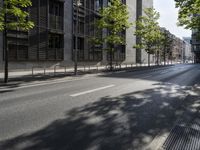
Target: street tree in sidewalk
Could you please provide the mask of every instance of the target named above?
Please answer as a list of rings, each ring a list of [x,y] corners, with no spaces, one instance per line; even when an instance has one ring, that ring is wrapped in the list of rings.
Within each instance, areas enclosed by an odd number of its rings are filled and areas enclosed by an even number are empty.
[[[8,60],[7,35],[7,31],[10,30],[27,31],[32,28],[34,27],[34,23],[28,20],[29,12],[28,14],[27,7],[28,7],[32,5],[31,0],[5,0],[2,2],[4,3],[0,5],[0,31],[4,31],[4,38],[5,36],[4,45],[4,52],[5,66],[4,71],[5,75],[4,78],[4,82],[7,83],[8,81]]]
[[[179,8],[178,20],[178,22],[179,20],[178,25],[183,26],[187,29],[200,29],[200,1],[198,0],[175,0],[176,4],[176,7]]]
[[[161,31],[163,36],[162,37],[161,43],[162,47],[162,49],[161,47],[162,51],[161,55],[163,56],[164,65],[166,65],[166,58],[168,55],[168,59],[171,52],[173,44],[173,39],[171,33],[165,29]]]
[[[144,10],[144,15],[139,18],[136,22],[136,30],[134,34],[136,36],[139,38],[140,38],[140,40],[137,44],[133,46],[134,48],[143,49],[148,53],[148,66],[150,66],[150,55],[152,54],[156,54],[157,51],[159,46],[160,46],[160,41],[162,38],[162,36],[158,22],[158,20],[160,16],[158,12],[153,8],[148,8]]]
[[[113,55],[116,50],[115,47],[119,45],[125,44],[125,36],[122,35],[123,31],[124,31],[130,27],[131,25],[128,20],[129,20],[129,13],[126,5],[121,2],[123,1],[119,0],[111,0],[108,4],[108,6],[101,9],[100,12],[100,17],[96,22],[95,24],[97,28],[100,32],[104,32],[105,31],[107,32],[106,36],[101,36],[103,37],[97,36],[95,39],[95,40],[98,44],[101,43],[106,45],[106,49],[105,49],[109,54],[110,58],[109,62],[110,70],[112,70],[113,66]]]

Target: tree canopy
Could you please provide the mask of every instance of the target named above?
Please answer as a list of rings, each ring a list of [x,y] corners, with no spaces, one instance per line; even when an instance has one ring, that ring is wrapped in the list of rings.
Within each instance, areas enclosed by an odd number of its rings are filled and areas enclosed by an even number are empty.
[[[143,49],[149,54],[147,55],[154,54],[155,54],[158,49],[157,48],[159,45],[162,38],[162,34],[160,30],[159,23],[158,25],[158,20],[160,16],[158,12],[153,8],[148,8],[144,10],[144,15],[139,18],[136,22],[136,30],[134,34],[135,35],[141,40],[137,43],[137,44],[133,46],[134,48]],[[150,61],[148,61],[149,66],[150,65]],[[148,59],[150,59],[149,57]]]
[[[129,23],[129,13],[126,5],[121,2],[123,1],[119,0],[110,0],[107,7],[103,7],[100,11],[100,20],[99,18],[96,22],[96,26],[100,32],[105,31],[107,31],[107,35],[102,37],[96,37],[96,43],[105,43],[107,46],[106,50],[112,55],[115,50],[115,45],[125,44],[125,38],[122,34],[123,30],[124,31],[131,26],[131,23]],[[111,64],[112,66],[112,61]]]
[[[109,33],[108,36],[107,36],[103,38],[103,42],[104,42],[111,45],[116,44],[122,44],[125,42],[123,37],[118,34],[130,27],[130,23],[128,21],[129,17],[129,13],[127,9],[127,6],[120,1],[122,0],[111,0],[107,7],[104,7],[104,8],[100,10],[100,14],[101,18],[96,22],[97,28],[101,30],[106,28]]]
[[[178,19],[179,20],[178,25],[183,26],[185,26],[185,28],[190,29],[199,29],[200,27],[200,0],[175,0],[176,4],[176,7],[179,8],[179,12]]]
[[[18,29],[23,30],[28,30],[34,27],[34,23],[28,20],[29,13],[26,11],[28,7],[32,5],[31,0],[4,0],[4,2],[0,7],[0,31],[4,30],[5,28],[8,29],[14,30]]]

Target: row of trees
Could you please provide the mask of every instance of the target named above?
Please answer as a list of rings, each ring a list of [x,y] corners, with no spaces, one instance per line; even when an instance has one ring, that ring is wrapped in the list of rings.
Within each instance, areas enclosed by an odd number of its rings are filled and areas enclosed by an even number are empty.
[[[115,51],[114,47],[117,45],[121,44],[125,44],[125,39],[120,33],[127,29],[132,25],[134,24],[136,26],[136,30],[133,34],[138,37],[139,41],[136,45],[133,45],[134,48],[140,49],[144,49],[148,54],[148,64],[150,67],[150,55],[156,55],[157,57],[157,63],[159,63],[159,56],[163,56],[163,59],[165,63],[166,61],[166,55],[170,53],[170,51],[169,50],[173,42],[170,36],[166,32],[162,32],[160,26],[159,28],[158,20],[160,16],[158,12],[157,12],[152,8],[148,8],[144,10],[144,15],[139,18],[136,22],[137,23],[129,23],[129,15],[128,10],[126,5],[121,2],[121,0],[111,0],[110,4],[106,7],[101,10],[100,13],[101,18],[96,22],[96,24],[97,28],[101,31],[103,30],[107,30],[108,35],[101,37],[103,38],[96,38],[96,42],[101,43],[106,43],[107,46],[106,49],[109,53],[111,58],[110,59],[110,68],[112,71],[112,58]]]

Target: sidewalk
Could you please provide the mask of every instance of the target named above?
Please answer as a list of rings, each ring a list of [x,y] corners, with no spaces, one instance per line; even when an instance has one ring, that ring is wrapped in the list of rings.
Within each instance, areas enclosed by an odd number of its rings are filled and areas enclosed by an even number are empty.
[[[150,145],[147,149],[148,150],[200,150],[200,85],[195,85],[195,86],[191,88],[191,93],[186,97],[185,102],[182,107],[186,110],[181,116],[175,123],[172,129],[169,133],[165,133],[164,135],[158,135]]]
[[[14,70],[16,71],[10,71],[9,74],[9,82],[23,82],[38,81],[42,81],[52,79],[59,79],[71,76],[73,76],[73,74],[74,68],[70,67],[72,68],[59,67],[61,68],[56,67],[58,68],[34,68],[30,70],[24,71]],[[109,72],[108,66],[79,66],[78,69],[78,75],[92,74]],[[147,69],[158,68],[163,67],[167,67],[172,65],[160,66],[162,65],[156,66],[158,65],[152,64],[149,68],[147,64],[143,64],[142,66],[137,66],[134,64],[125,64],[123,65],[119,66],[114,66],[114,68],[113,72],[118,71],[136,70]],[[0,72],[0,84],[3,84],[4,73],[2,72]]]

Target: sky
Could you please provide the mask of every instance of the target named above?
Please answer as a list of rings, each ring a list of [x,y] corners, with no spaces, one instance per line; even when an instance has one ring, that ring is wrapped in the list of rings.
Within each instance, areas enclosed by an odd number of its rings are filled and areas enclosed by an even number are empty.
[[[175,8],[175,5],[174,0],[154,0],[154,7],[160,14],[160,16],[159,23],[161,27],[165,27],[168,30],[173,34],[180,38],[185,37],[191,37],[191,31],[189,30],[184,29],[183,27],[179,27],[175,24],[177,24],[178,13],[178,9]]]

